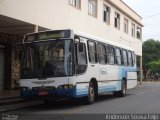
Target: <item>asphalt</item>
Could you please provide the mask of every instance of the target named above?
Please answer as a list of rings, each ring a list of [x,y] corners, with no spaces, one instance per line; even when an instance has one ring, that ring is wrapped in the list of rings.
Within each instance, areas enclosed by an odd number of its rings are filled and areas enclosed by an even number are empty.
[[[110,114],[160,114],[160,82],[156,82],[152,83],[148,82],[150,83],[145,83],[141,85],[139,85],[135,88],[127,91],[127,96],[125,97],[115,97],[112,95],[107,95],[99,96],[94,104],[90,105],[84,105],[84,102],[80,100],[79,101],[71,100],[64,101],[58,102],[55,104],[48,104],[50,105],[43,104],[39,104],[34,106],[23,108],[24,109],[15,110],[7,112],[7,114],[12,114],[16,115],[20,114],[20,116],[24,119],[30,116],[31,119],[34,116],[38,116],[42,119],[44,116],[44,119],[49,119],[51,114],[52,116],[52,120],[61,120],[65,118],[67,118],[68,115],[73,117],[73,120],[75,116],[83,114],[93,116],[96,118],[95,114],[96,115],[100,115],[104,117],[104,118],[106,117],[103,115]]]

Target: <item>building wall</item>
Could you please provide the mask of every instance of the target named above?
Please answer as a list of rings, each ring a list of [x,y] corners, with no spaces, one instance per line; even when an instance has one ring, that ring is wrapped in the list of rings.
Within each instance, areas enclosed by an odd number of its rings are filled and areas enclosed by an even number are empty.
[[[104,0],[107,2],[111,4],[116,8],[121,10],[121,12],[122,10],[124,14],[128,14],[128,16],[135,19],[136,22],[137,20],[138,24],[142,24],[142,20],[141,16],[140,16],[133,10],[121,0]]]
[[[33,24],[41,26],[43,26],[46,28],[50,28],[50,29],[54,28],[56,29],[69,28],[67,27],[68,23],[67,25],[68,10],[67,12],[68,7],[67,4],[68,4],[67,0],[7,0],[0,2],[0,14],[6,16],[17,19],[23,21]]]
[[[105,38],[111,41],[112,41],[125,45],[134,49],[137,55],[142,56],[142,40],[140,40],[136,38],[131,37],[131,23],[133,23],[137,26],[141,28],[141,26],[136,23],[120,11],[115,8],[110,4],[107,2],[102,1],[104,0],[99,0],[98,3],[98,11],[97,18],[94,17],[90,15],[88,15],[88,6],[87,1],[82,1],[81,4],[81,10],[75,8],[69,5],[69,27],[74,29],[89,33],[89,34],[93,34],[97,36]],[[111,12],[110,25],[108,25],[104,22],[103,21],[103,3],[104,3],[111,8]],[[121,15],[120,30],[116,29],[114,26],[114,13],[115,11],[119,13]],[[129,33],[127,34],[123,32],[123,28],[124,24],[123,23],[124,17],[128,19],[129,21]],[[139,19],[140,19],[140,17],[136,17]],[[131,10],[130,12],[132,12]],[[135,16],[137,16],[136,14]]]
[[[16,44],[22,41],[22,37],[17,35],[13,35],[0,32],[0,45],[4,45],[5,47],[5,68],[4,72],[5,70],[4,79],[4,88],[5,90],[9,89],[13,89],[18,88],[18,84],[16,83],[17,82],[15,81],[19,79],[20,72],[20,68],[18,60],[18,54],[17,54],[19,49],[17,49]]]
[[[98,13],[96,18],[89,15],[88,14],[88,1],[86,0],[81,0],[81,9],[78,9],[68,4],[68,0],[22,0],[8,0],[6,1],[2,1],[0,4],[0,14],[17,19],[23,21],[44,27],[51,29],[67,29],[69,28],[77,30],[91,34],[108,39],[108,40],[116,42],[127,46],[132,47],[137,55],[142,56],[142,41],[138,39],[131,37],[131,22],[135,23],[135,24],[141,28],[142,27],[141,22],[141,17],[134,12],[129,8],[120,0],[98,0]],[[103,3],[104,3],[111,7],[111,21],[110,25],[107,25],[107,24],[103,22]],[[117,11],[121,16],[121,23],[120,30],[114,28],[114,12]],[[123,22],[125,16],[129,21],[129,34],[124,33],[123,30]],[[133,19],[129,18],[131,17],[135,18]],[[127,11],[127,14],[124,12]]]

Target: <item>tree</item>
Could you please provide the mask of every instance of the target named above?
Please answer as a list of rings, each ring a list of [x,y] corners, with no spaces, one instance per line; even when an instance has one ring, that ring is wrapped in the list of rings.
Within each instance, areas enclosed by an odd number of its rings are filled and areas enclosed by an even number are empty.
[[[160,42],[158,40],[150,39],[144,42],[143,43],[142,47],[143,53],[143,67],[145,68],[149,66],[147,65],[152,65],[154,64],[150,62],[155,62],[160,60]]]
[[[158,71],[160,68],[160,60],[158,61],[154,61],[147,64],[147,67],[151,69],[153,71]]]

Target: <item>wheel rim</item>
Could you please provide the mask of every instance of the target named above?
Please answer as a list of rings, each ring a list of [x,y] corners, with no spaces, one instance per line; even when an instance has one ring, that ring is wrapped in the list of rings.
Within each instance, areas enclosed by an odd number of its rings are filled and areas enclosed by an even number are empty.
[[[90,101],[93,102],[95,98],[94,89],[91,85],[89,88],[89,96],[88,96]]]

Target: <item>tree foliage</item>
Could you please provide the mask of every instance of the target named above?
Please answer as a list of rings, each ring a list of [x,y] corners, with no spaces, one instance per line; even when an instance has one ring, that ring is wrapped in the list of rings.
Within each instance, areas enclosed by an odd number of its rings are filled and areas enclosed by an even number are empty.
[[[153,71],[158,71],[160,68],[160,60],[158,61],[154,61],[147,64],[146,66],[152,70]]]
[[[160,41],[152,39],[150,39],[144,42],[143,43],[142,47],[143,51],[143,67],[147,68],[145,67],[151,67],[152,65],[155,66],[160,62],[159,59],[160,61]]]

